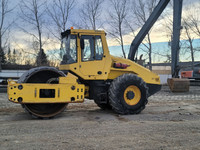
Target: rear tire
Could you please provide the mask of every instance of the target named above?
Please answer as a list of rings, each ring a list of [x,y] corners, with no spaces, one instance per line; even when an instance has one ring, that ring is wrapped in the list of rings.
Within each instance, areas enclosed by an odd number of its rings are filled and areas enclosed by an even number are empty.
[[[49,83],[56,84],[55,81],[56,83],[55,79],[61,76],[67,76],[62,72],[60,71],[55,68],[51,67],[37,67],[39,68],[35,68],[31,69],[23,74],[18,81],[18,83]],[[66,108],[67,104],[68,103],[61,103],[43,104],[37,103],[39,104],[22,104],[22,106],[25,110],[27,112],[34,118],[51,118],[62,112]],[[53,79],[52,81],[50,80]]]
[[[110,88],[109,89],[109,95],[110,105],[111,105],[113,110],[118,113],[121,114],[137,114],[141,112],[145,107],[148,101],[147,99],[148,93],[148,89],[145,82],[139,77],[133,74],[123,74],[115,79],[111,84]]]

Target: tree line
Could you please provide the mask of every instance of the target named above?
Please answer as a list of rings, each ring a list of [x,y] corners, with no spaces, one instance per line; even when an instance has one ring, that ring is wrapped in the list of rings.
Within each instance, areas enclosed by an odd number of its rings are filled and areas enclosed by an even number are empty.
[[[8,63],[15,64],[29,64],[38,66],[45,65],[57,66],[63,55],[62,43],[60,33],[68,29],[72,26],[78,29],[92,29],[94,30],[103,29],[108,33],[108,37],[115,40],[121,47],[122,53],[119,55],[125,58],[128,57],[124,47],[125,43],[125,35],[131,35],[130,44],[133,39],[138,29],[146,22],[159,0],[107,0],[109,1],[101,0],[87,0],[83,1],[77,0],[21,0],[15,5],[13,5],[11,0],[0,0],[0,60],[2,64]],[[200,36],[199,20],[197,6],[196,12],[194,12],[194,6],[189,5],[184,13],[182,21],[183,22],[182,39],[186,39],[188,42],[182,46],[186,49],[182,54],[189,52],[191,53],[190,58],[194,66],[195,54],[200,50],[194,47],[193,42],[195,38]],[[154,29],[153,27],[147,35],[142,44],[143,46],[142,50],[145,54],[151,70],[152,56],[155,53],[159,58],[159,55],[165,57],[167,62],[171,62],[170,52],[162,53],[158,51],[153,53],[151,35]],[[160,18],[163,31],[159,32],[165,32],[170,42],[172,33],[172,3],[169,8]],[[16,39],[21,36],[25,36],[24,44],[18,43],[20,42]],[[16,30],[19,31],[20,35],[14,39],[12,38]],[[46,45],[50,45],[51,51],[46,51],[49,47]],[[58,56],[57,52],[54,51],[60,51]],[[15,13],[15,17],[11,16]],[[14,48],[12,43],[14,43]]]

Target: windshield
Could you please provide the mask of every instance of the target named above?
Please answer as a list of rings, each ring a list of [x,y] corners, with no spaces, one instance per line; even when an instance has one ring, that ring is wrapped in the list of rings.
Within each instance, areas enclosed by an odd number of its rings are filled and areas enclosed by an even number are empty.
[[[63,59],[61,63],[62,64],[69,64],[76,63],[77,61],[77,48],[76,35],[70,35],[68,36],[64,38],[63,37],[62,44],[62,48],[64,51]]]

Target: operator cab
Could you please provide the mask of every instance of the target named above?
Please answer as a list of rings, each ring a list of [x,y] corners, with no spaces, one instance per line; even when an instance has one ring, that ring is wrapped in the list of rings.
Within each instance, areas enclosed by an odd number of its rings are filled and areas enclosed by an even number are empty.
[[[99,60],[102,60],[104,53],[101,37],[100,35],[81,35],[80,39],[81,55],[81,61],[83,62]],[[69,34],[62,38],[62,43],[63,59],[61,63],[62,64],[68,64],[77,63],[77,53],[78,55],[77,48],[77,35],[75,35]]]
[[[60,66],[60,70],[64,71],[68,71],[73,74],[82,78],[87,79],[106,79],[108,75],[109,69],[111,65],[111,58],[109,53],[104,31],[92,30],[71,29],[61,33],[62,37],[62,43],[63,59]],[[107,64],[109,65],[104,65]]]

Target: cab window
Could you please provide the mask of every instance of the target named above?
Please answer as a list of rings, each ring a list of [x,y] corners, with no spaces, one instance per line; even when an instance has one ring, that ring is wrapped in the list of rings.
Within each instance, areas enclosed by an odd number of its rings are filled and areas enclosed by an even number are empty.
[[[62,39],[62,50],[65,52],[63,56],[63,60],[62,60],[61,64],[69,64],[76,63],[77,61],[77,36],[75,35],[70,35]]]
[[[84,49],[81,50],[82,54],[82,61],[89,61],[98,60],[102,60],[103,54],[103,48],[101,38],[100,36],[85,35],[81,36],[81,37],[84,43]]]
[[[102,60],[103,54],[103,48],[101,38],[100,36],[95,36],[95,59],[98,60]]]

